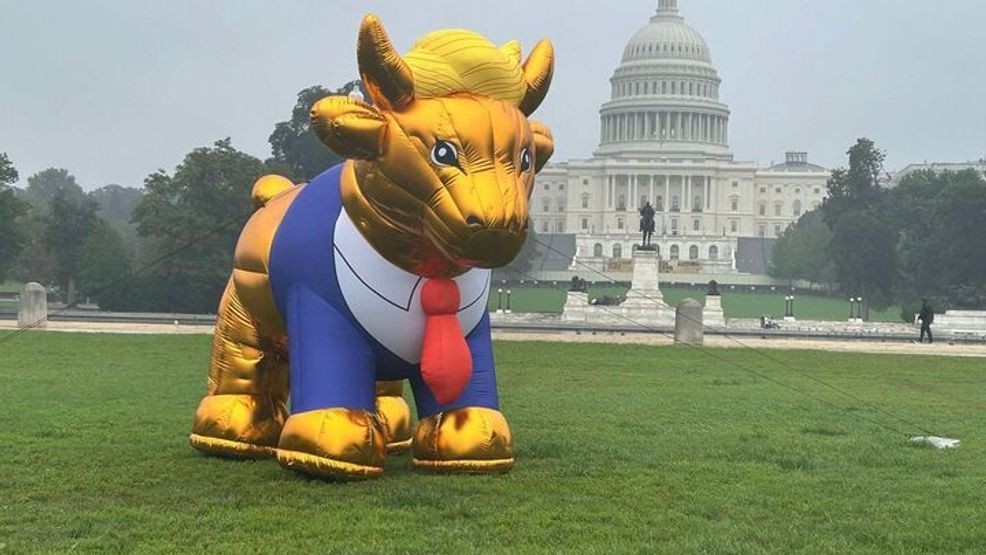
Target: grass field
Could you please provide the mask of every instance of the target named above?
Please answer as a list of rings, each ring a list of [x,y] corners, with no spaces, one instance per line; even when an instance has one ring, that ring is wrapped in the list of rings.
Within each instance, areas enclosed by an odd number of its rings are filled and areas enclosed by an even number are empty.
[[[735,291],[722,286],[722,302],[725,316],[731,318],[758,318],[765,313],[779,318],[784,315],[785,293],[780,287],[776,292],[762,291],[751,291],[747,288],[736,287]],[[561,313],[565,299],[567,283],[554,287],[509,286],[511,293],[511,309],[515,312]],[[848,318],[848,302],[840,298],[798,294],[795,303],[795,313],[798,318],[817,320],[844,320]],[[666,302],[672,306],[684,299],[690,297],[704,303],[705,290],[684,287],[662,286],[661,290]],[[624,286],[604,285],[588,287],[589,299],[603,295],[624,296],[628,288]],[[884,311],[870,310],[870,321],[900,322],[900,307],[892,307]],[[495,285],[488,305],[494,311],[497,307],[497,290],[505,286]],[[506,305],[505,295],[502,301]]]
[[[513,473],[497,476],[432,476],[411,471],[406,455],[390,459],[383,479],[353,484],[324,483],[286,472],[272,462],[235,462],[202,456],[185,444],[192,414],[205,385],[208,336],[124,336],[29,333],[0,346],[0,553],[54,551],[243,553],[372,552],[388,553],[557,552],[612,553],[694,552],[711,553],[981,553],[986,540],[986,448],[981,440],[986,424],[986,372],[982,359],[912,358],[799,351],[771,352],[772,356],[945,435],[964,439],[961,449],[945,451],[909,446],[904,437],[860,420],[861,416],[891,423],[870,408],[844,398],[749,351],[537,343],[498,343],[502,406],[515,431],[518,463]],[[737,363],[840,405],[837,410],[731,366]]]

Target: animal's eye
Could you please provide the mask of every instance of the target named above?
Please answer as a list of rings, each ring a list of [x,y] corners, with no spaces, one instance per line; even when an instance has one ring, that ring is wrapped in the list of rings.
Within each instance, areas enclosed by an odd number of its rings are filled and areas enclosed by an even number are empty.
[[[433,147],[431,153],[431,159],[436,165],[443,166],[459,166],[457,150],[453,144],[447,141],[442,140],[438,140]]]
[[[525,172],[529,170],[531,166],[531,157],[529,148],[525,147],[521,152],[520,158],[521,162],[521,171]]]

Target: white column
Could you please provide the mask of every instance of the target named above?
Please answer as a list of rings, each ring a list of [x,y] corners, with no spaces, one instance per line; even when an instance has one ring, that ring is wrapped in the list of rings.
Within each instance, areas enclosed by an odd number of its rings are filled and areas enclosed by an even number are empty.
[[[670,209],[670,181],[669,177],[666,173],[663,177],[664,183],[664,206],[663,208],[664,212],[668,212]]]
[[[613,208],[614,186],[614,177],[611,175],[607,176],[608,189],[607,200],[607,204],[608,208]]]
[[[684,205],[686,211],[691,213],[692,205],[692,189],[691,176],[689,175],[684,176],[685,190],[684,194],[686,202]]]

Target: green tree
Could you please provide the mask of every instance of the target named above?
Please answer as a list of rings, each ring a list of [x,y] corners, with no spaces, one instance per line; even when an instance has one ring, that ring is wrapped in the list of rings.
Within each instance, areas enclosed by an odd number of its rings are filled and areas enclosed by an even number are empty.
[[[19,180],[19,175],[11,160],[10,160],[7,154],[6,152],[0,153],[0,186],[4,186],[11,185]]]
[[[55,264],[55,279],[62,293],[63,299],[68,304],[75,302],[81,250],[82,245],[96,224],[96,203],[86,196],[76,197],[71,189],[63,188],[55,191],[48,207],[43,243],[48,252],[52,254]]]
[[[18,221],[26,212],[27,206],[16,197],[13,189],[8,186],[18,180],[18,174],[6,153],[0,153],[0,282],[5,281],[18,256],[22,251],[26,242],[24,233]]]
[[[145,193],[134,212],[134,221],[141,236],[146,239],[145,247],[135,256],[134,267],[139,269],[162,259],[166,260],[136,280],[134,288],[140,290],[130,298],[140,298],[141,309],[184,312],[214,312],[230,272],[234,248],[241,228],[252,212],[250,195],[253,183],[269,169],[263,162],[233,148],[228,138],[217,142],[211,147],[197,148],[187,155],[171,176],[160,170],[145,179]]]
[[[815,283],[833,284],[836,276],[834,263],[829,252],[829,247],[833,234],[826,224],[822,213],[816,210],[807,213],[794,224],[786,229],[778,239],[774,247],[770,271],[771,276],[782,279],[795,280],[804,280]]]
[[[901,231],[897,249],[899,271],[896,295],[904,302],[912,302],[922,297],[933,299],[940,307],[981,307],[986,305],[986,299],[979,292],[986,289],[986,241],[982,232],[986,223],[986,183],[977,171],[968,170],[961,172],[944,172],[922,171],[906,176],[891,194],[891,215]]]
[[[29,177],[27,187],[22,191],[23,198],[35,208],[44,212],[48,212],[55,196],[61,193],[66,201],[80,203],[86,195],[82,188],[77,183],[74,177],[65,168],[48,168]]]
[[[869,305],[882,309],[892,302],[896,271],[897,233],[890,222],[880,216],[888,211],[886,190],[880,187],[885,155],[870,139],[862,138],[848,150],[849,167],[833,171],[828,183],[829,194],[822,207],[823,218],[833,234],[829,244],[829,253],[834,263],[837,280],[842,290],[850,294],[861,294]]]
[[[283,164],[289,177],[296,181],[308,181],[330,167],[342,161],[342,158],[324,146],[310,129],[310,112],[312,107],[318,100],[331,95],[348,95],[357,87],[367,100],[368,97],[361,81],[352,81],[333,91],[318,85],[311,86],[299,92],[289,120],[277,123],[269,139],[272,150],[272,161]]]
[[[134,210],[141,200],[144,193],[143,189],[110,184],[93,191],[88,194],[98,205],[97,214],[99,218],[107,222],[118,234],[128,248],[135,248],[137,241],[137,235],[136,226],[132,221]]]
[[[98,219],[81,245],[79,259],[79,279],[81,291],[88,297],[94,299],[103,310],[118,310],[127,308],[128,296],[131,292],[127,282],[130,270],[130,253],[120,236],[108,222]]]

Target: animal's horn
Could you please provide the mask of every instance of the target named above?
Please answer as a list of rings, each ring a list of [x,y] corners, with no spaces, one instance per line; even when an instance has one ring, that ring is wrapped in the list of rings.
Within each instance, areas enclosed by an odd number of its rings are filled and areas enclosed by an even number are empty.
[[[550,41],[545,39],[538,42],[528,56],[523,65],[523,74],[527,89],[518,107],[525,115],[531,115],[539,106],[547,94],[552,78],[554,66],[554,56],[553,47]]]
[[[364,83],[375,104],[384,110],[399,110],[409,104],[414,99],[414,79],[410,69],[393,46],[376,14],[367,14],[362,21],[357,42],[357,55],[359,70]]]

